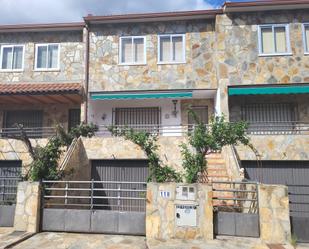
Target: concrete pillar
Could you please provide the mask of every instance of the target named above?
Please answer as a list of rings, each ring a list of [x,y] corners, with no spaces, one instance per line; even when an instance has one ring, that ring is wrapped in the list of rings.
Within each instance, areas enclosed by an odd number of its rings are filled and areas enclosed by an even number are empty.
[[[33,233],[39,232],[40,210],[41,187],[39,182],[21,182],[18,184],[17,195],[16,206],[14,224],[14,229],[17,231],[23,231]]]
[[[211,240],[214,238],[213,227],[212,187],[205,184],[186,184],[166,183],[162,184],[150,183],[147,186],[146,224],[146,236],[147,240],[155,239],[159,240],[180,239],[184,239],[188,240],[193,239]],[[176,205],[196,205],[196,226],[177,226],[176,217]],[[176,190],[178,186],[185,186],[194,187],[196,191],[196,199],[189,201],[176,199]]]
[[[288,243],[291,237],[291,230],[289,212],[289,208],[288,187],[281,185],[267,185],[261,184],[258,186],[259,204],[260,226],[260,237],[263,242],[277,244],[281,244]]]

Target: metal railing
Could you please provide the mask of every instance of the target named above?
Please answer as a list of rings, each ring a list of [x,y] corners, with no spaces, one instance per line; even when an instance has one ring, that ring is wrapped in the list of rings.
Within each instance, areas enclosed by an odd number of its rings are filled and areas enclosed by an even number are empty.
[[[250,213],[258,213],[258,182],[244,181],[239,182],[235,181],[212,181],[213,193],[213,204],[214,210],[219,211],[237,212]]]
[[[52,181],[44,180],[43,183],[44,188],[43,205],[46,208],[62,208],[85,209],[95,210],[94,209],[126,211],[131,211],[144,212],[146,208],[146,192],[147,186],[146,182],[129,182],[107,181],[97,181],[93,180],[89,181]]]
[[[309,135],[309,123],[297,122],[259,122],[255,123],[249,123],[249,126],[247,132],[252,135],[300,135],[305,134]]]
[[[13,204],[15,204],[16,203],[17,187],[19,181],[21,181],[21,178],[19,177],[11,177],[7,176],[9,177],[0,177],[0,205]]]
[[[53,127],[35,127],[31,128],[23,128],[23,131],[27,134],[29,138],[45,138],[50,137],[56,134],[56,129]],[[2,128],[0,131],[0,137],[5,138],[15,138],[21,135],[21,130],[18,128]]]
[[[270,123],[250,123],[247,132],[250,135],[302,135],[306,134],[309,135],[309,123],[293,122],[288,123],[286,122],[272,122]],[[144,131],[152,133],[157,135],[164,136],[183,136],[194,130],[195,125],[114,125],[113,127],[120,130],[133,128],[136,131]],[[108,128],[111,126],[107,125],[101,125],[96,135],[99,136],[112,136]],[[206,126],[210,127],[209,125]]]

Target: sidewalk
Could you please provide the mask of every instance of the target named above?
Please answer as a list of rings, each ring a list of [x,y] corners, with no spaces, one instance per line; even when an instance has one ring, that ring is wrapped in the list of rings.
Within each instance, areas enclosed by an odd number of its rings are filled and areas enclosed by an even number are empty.
[[[15,230],[11,227],[0,227],[0,249],[3,249],[10,248],[9,246],[21,241],[27,239],[33,235],[34,234],[23,232],[13,231]]]
[[[148,249],[293,249],[293,247],[289,245],[267,245],[261,242],[260,239],[250,238],[246,238],[223,236],[221,236],[216,239],[212,241],[206,241],[208,242],[196,240],[187,241],[181,240],[170,240],[166,241],[150,240],[147,241]],[[309,244],[303,244],[298,246],[297,245],[297,249],[309,249]]]

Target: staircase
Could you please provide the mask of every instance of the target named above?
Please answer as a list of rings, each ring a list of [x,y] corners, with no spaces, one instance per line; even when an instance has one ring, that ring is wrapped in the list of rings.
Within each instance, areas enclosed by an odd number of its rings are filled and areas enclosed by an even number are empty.
[[[231,180],[231,178],[228,173],[226,163],[221,153],[222,152],[215,152],[206,156],[207,162],[207,168],[203,175],[203,182],[223,181],[227,181]]]

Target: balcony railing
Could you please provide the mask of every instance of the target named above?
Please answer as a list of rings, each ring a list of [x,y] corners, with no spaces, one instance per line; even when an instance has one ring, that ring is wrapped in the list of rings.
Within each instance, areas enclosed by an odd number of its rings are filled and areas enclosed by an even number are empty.
[[[52,136],[55,135],[56,131],[54,127],[36,127],[32,128],[23,128],[23,130],[27,135],[30,138],[47,138]],[[19,137],[22,133],[22,131],[18,128],[3,128],[0,130],[0,134],[1,138],[14,138],[12,139]]]
[[[309,123],[292,122],[288,123],[287,122],[281,123],[279,122],[275,123],[251,123],[248,128],[247,133],[251,135],[309,135]],[[194,125],[132,125],[130,126],[118,125],[114,127],[120,130],[125,129],[132,128],[137,131],[146,131],[157,135],[164,136],[184,136],[194,129]],[[56,131],[54,127],[38,127],[34,128],[24,128],[23,130],[25,131],[29,138],[47,138],[52,136],[56,134]],[[13,139],[19,137],[21,133],[20,129],[16,128],[4,128],[0,130],[0,138],[9,138]],[[108,128],[110,126],[101,125],[96,133],[96,136],[103,137],[108,137],[112,136],[112,135]]]
[[[247,133],[251,135],[309,135],[309,123],[304,123],[296,122],[286,123],[279,122],[275,123],[259,123],[249,124],[249,129],[248,127]],[[118,125],[114,127],[120,130],[132,128],[136,131],[145,131],[156,134],[162,136],[182,136],[187,134],[194,129],[194,125],[132,125],[130,126]],[[98,136],[112,136],[108,128],[110,126],[105,126],[101,125],[103,126],[99,126],[99,131],[95,134]]]
[[[309,135],[309,123],[297,122],[270,122],[266,123],[264,122],[262,123],[249,123],[248,134],[255,135],[301,135],[305,134]]]

